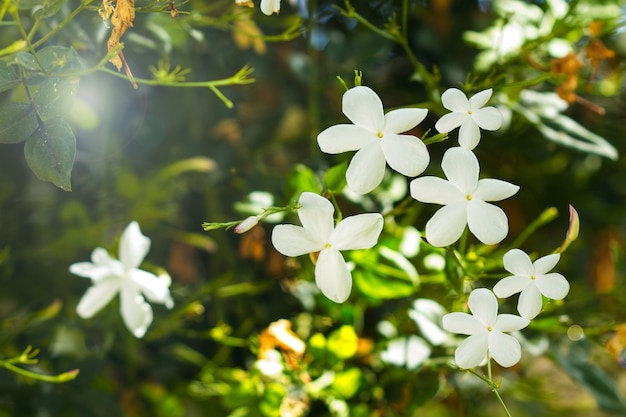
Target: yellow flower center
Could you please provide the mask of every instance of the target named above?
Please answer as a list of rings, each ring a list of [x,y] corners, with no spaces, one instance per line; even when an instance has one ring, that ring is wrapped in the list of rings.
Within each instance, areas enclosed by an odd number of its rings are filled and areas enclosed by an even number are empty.
[[[531,277],[531,280],[536,280],[536,276],[535,275],[531,275],[530,279]]]
[[[378,132],[377,135],[379,138],[383,138],[384,135],[383,132]]]
[[[490,333],[493,329],[491,326],[488,326],[487,329]]]
[[[467,194],[466,197],[466,198],[468,201],[472,200],[472,196],[471,194]]]

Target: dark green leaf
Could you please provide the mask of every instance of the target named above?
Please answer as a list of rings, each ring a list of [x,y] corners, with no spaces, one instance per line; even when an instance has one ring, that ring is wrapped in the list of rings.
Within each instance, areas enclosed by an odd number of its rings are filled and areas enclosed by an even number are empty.
[[[41,67],[37,63],[37,62],[32,54],[25,52],[20,52],[13,55],[10,63],[18,65],[30,71],[40,71]]]
[[[29,138],[38,127],[38,122],[33,108],[30,104],[22,103],[11,103],[0,108],[0,143],[6,144],[19,143],[24,141]]]
[[[33,10],[32,12],[35,19],[41,19],[53,16],[54,15],[59,12],[66,0],[42,0],[44,1],[39,1],[33,6]]]
[[[78,89],[79,78],[46,78],[40,85],[34,98],[34,102],[41,117],[44,121],[54,118],[59,118],[65,116],[71,109],[74,103],[77,87]]]
[[[53,73],[64,73],[82,71],[84,68],[77,53],[73,48],[54,45],[51,45],[41,50],[38,54],[38,56],[45,69]]]
[[[75,137],[69,125],[61,119],[51,119],[44,124],[43,128],[38,128],[32,136],[26,141],[24,150],[27,163],[38,178],[45,181],[49,181],[65,191],[71,191],[71,171],[74,161],[76,150],[76,142]]]
[[[6,91],[15,87],[20,84],[20,80],[18,74],[16,74],[15,70],[4,61],[0,59],[0,92]]]
[[[565,339],[559,344],[553,345],[553,352],[556,362],[575,380],[588,389],[590,393],[594,396],[600,408],[604,410],[619,412],[623,415],[626,411],[626,406],[622,401],[617,391],[614,379],[598,366],[592,363],[593,359],[589,358],[590,342],[586,339],[574,342]]]

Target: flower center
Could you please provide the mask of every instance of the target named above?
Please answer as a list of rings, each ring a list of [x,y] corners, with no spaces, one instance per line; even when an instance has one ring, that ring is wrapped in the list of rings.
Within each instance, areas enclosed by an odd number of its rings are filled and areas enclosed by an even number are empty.
[[[470,201],[471,199],[472,201],[472,196],[471,194],[467,194],[466,196],[466,200]]]
[[[531,278],[530,276],[531,280],[536,280],[536,276],[533,274],[532,276],[531,274]]]
[[[472,110],[468,110],[468,114],[471,115],[472,114]]]
[[[488,326],[487,329],[490,333],[493,329],[492,326]]]
[[[331,248],[332,245],[330,243],[326,243],[324,246],[324,250],[325,249]]]
[[[378,132],[377,134],[378,138],[383,138],[384,135],[383,132]]]

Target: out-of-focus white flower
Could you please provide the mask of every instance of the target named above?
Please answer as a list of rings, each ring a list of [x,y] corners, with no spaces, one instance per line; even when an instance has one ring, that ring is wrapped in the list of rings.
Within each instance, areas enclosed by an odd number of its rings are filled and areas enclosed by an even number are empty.
[[[261,11],[266,15],[270,15],[273,13],[279,14],[280,10],[280,0],[261,0],[260,7]]]
[[[386,363],[406,368],[410,370],[416,369],[426,360],[430,357],[431,349],[429,345],[422,339],[414,335],[403,338],[397,338],[390,341],[386,349],[380,355],[381,359]]]
[[[487,289],[482,288],[473,290],[470,294],[468,301],[468,305],[472,315],[459,312],[449,313],[443,317],[443,328],[452,333],[470,335],[455,351],[455,361],[460,368],[467,369],[477,366],[487,359],[487,353],[500,365],[504,367],[510,367],[518,363],[521,358],[521,349],[519,341],[507,333],[523,329],[529,324],[529,320],[515,315],[507,314],[498,315],[498,306],[496,296]]]
[[[414,179],[410,185],[411,196],[421,202],[445,205],[437,211],[427,223],[425,229],[426,237],[429,243],[437,247],[447,246],[459,240],[467,224],[472,233],[484,244],[496,244],[503,240],[508,233],[508,220],[504,212],[500,208],[485,202],[503,200],[513,195],[519,190],[519,186],[495,179],[479,179],[479,168],[478,160],[472,152],[463,148],[458,147],[450,149],[443,155],[442,168],[448,180],[430,176]]]
[[[382,101],[372,89],[364,86],[357,86],[346,91],[343,96],[342,107],[344,114],[353,124],[342,124],[329,127],[319,134],[317,139],[321,150],[326,153],[334,154],[352,151],[357,151],[350,163],[346,175],[348,187],[356,193],[365,194],[377,187],[383,180],[386,164],[396,171],[408,177],[414,177],[422,173],[428,165],[430,158],[424,142],[414,136],[400,134],[416,127],[426,116],[428,110],[413,108],[396,109],[384,114]]]
[[[570,286],[565,277],[558,273],[547,273],[556,266],[560,258],[560,254],[551,254],[538,259],[533,263],[525,252],[519,249],[512,249],[505,254],[503,260],[505,269],[514,275],[501,279],[494,287],[493,291],[499,298],[506,298],[519,292],[518,309],[521,316],[530,319],[536,317],[542,309],[542,295],[550,299],[561,300],[568,294]]]
[[[77,313],[82,318],[90,318],[106,305],[118,292],[120,295],[120,310],[126,327],[138,338],[142,338],[153,319],[152,309],[145,299],[157,303],[163,304],[168,308],[173,308],[173,301],[170,295],[169,288],[171,281],[169,276],[165,274],[158,277],[151,273],[138,268],[149,250],[151,242],[149,238],[142,234],[137,222],[133,221],[126,227],[121,236],[119,248],[119,260],[110,257],[105,248],[97,247],[92,253],[91,258],[92,262],[81,262],[72,264],[69,269],[72,274],[91,279],[93,284],[82,297],[77,307]]]
[[[450,88],[443,93],[441,97],[443,106],[452,112],[441,117],[434,126],[440,132],[449,132],[458,127],[460,127],[458,140],[460,145],[468,150],[472,150],[478,145],[481,136],[480,129],[493,131],[499,129],[502,124],[502,116],[496,108],[491,106],[484,107],[492,95],[492,89],[484,90],[475,94],[468,100],[465,94],[457,88]]]
[[[298,256],[310,253],[319,253],[315,268],[316,283],[325,296],[338,303],[344,302],[350,294],[352,285],[351,273],[340,251],[345,250],[367,249],[373,247],[377,242],[383,226],[383,217],[378,213],[369,213],[351,216],[344,219],[335,226],[333,217],[334,207],[330,201],[314,193],[304,192],[299,199],[300,207],[297,212],[303,226],[287,225],[279,225],[274,228],[272,234],[272,243],[279,252],[287,256]]]
[[[409,310],[409,317],[414,320],[422,335],[425,338],[433,345],[437,346],[450,341],[450,335],[441,328],[442,317],[447,313],[444,308],[438,303],[429,299],[416,299],[413,303],[413,309]]]

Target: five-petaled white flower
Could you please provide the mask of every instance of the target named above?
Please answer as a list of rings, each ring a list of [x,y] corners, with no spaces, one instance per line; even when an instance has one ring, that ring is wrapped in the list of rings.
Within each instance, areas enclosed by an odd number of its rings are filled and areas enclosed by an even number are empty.
[[[266,15],[270,15],[273,13],[279,14],[280,10],[280,0],[261,0],[260,4],[260,8],[262,12]]]
[[[505,254],[503,260],[505,269],[514,275],[501,279],[494,287],[494,293],[501,298],[506,298],[519,292],[518,309],[521,316],[530,319],[536,317],[542,309],[542,295],[550,299],[561,300],[568,294],[570,286],[565,277],[558,273],[547,273],[556,266],[560,258],[560,254],[552,254],[539,258],[533,263],[525,252],[519,249],[512,249]]]
[[[316,283],[326,297],[338,303],[344,302],[350,294],[352,283],[351,273],[340,251],[371,248],[376,244],[383,227],[383,217],[377,213],[367,213],[347,217],[338,223],[335,228],[333,218],[334,208],[331,202],[325,198],[311,192],[303,192],[299,200],[301,206],[298,210],[298,215],[303,227],[292,225],[279,225],[274,228],[272,234],[272,243],[278,251],[287,256],[298,256],[309,253],[319,252],[315,268]]]
[[[480,365],[487,357],[488,352],[500,366],[509,367],[514,365],[521,359],[521,347],[519,341],[514,337],[505,333],[523,329],[529,324],[529,320],[515,315],[507,314],[498,314],[498,306],[496,297],[492,292],[484,288],[472,290],[468,300],[468,305],[472,315],[466,313],[456,312],[445,315],[442,320],[444,329],[453,333],[469,335],[455,351],[455,361],[460,368],[467,369]]]
[[[383,180],[386,164],[396,171],[406,176],[414,177],[422,173],[428,165],[430,158],[425,145],[420,139],[414,136],[400,134],[416,127],[426,117],[427,109],[409,108],[397,109],[384,114],[382,101],[373,90],[364,86],[357,86],[346,91],[343,96],[342,111],[353,124],[342,124],[329,127],[320,133],[317,138],[321,150],[326,153],[334,154],[358,150],[352,159],[346,173],[347,184],[352,191],[361,194],[366,194],[378,186]]]
[[[458,141],[461,146],[467,149],[472,150],[478,145],[481,135],[479,128],[492,131],[499,129],[502,124],[502,114],[493,106],[483,107],[488,101],[492,94],[492,89],[484,90],[475,94],[468,100],[465,94],[457,88],[450,88],[443,93],[441,97],[443,106],[452,112],[443,116],[436,122],[435,127],[439,132],[449,132],[460,126]]]
[[[80,317],[86,319],[91,317],[101,309],[119,292],[120,296],[120,309],[126,327],[138,338],[142,337],[151,323],[153,315],[150,305],[145,301],[144,297],[150,301],[163,304],[170,309],[174,304],[169,292],[170,279],[167,274],[158,277],[153,274],[138,268],[149,250],[151,242],[149,238],[142,234],[137,222],[133,221],[126,227],[121,236],[119,248],[119,260],[110,257],[106,250],[100,247],[93,250],[91,257],[92,262],[81,262],[72,264],[69,268],[70,272],[79,276],[91,279],[93,284],[82,297],[77,307],[77,312]]]
[[[425,232],[428,242],[434,246],[439,247],[450,245],[459,239],[467,224],[472,233],[484,244],[496,244],[503,240],[508,232],[508,220],[505,214],[500,208],[485,202],[503,200],[515,194],[520,188],[505,181],[494,179],[479,179],[479,163],[472,151],[459,147],[448,149],[443,157],[442,168],[448,180],[430,176],[414,179],[410,185],[410,192],[413,198],[421,202],[445,205],[438,210],[426,224]]]

